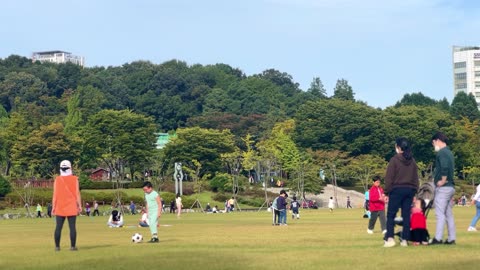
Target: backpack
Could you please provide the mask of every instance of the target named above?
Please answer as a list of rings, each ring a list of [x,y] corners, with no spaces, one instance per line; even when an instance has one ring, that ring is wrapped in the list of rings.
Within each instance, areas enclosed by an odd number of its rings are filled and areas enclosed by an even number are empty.
[[[278,209],[277,205],[277,201],[278,197],[276,197],[272,203],[272,208],[277,210]]]

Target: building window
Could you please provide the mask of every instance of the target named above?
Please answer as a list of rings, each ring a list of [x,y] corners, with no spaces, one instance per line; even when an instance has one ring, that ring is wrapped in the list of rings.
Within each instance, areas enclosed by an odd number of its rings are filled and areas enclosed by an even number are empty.
[[[480,71],[475,71],[475,77],[480,77]]]
[[[480,88],[480,81],[475,81],[475,88]]]
[[[476,67],[480,67],[480,60],[475,60],[474,63],[475,68]]]
[[[464,73],[455,73],[455,80],[465,80],[467,76],[466,72],[462,72]]]
[[[465,83],[458,83],[460,84],[456,84],[456,89],[466,89],[467,88],[467,84]]]
[[[466,68],[466,62],[457,62],[455,63],[454,64],[454,68]]]

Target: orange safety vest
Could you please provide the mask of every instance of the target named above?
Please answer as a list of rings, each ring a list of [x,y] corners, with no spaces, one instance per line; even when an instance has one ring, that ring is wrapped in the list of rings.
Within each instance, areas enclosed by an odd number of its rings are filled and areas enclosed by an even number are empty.
[[[60,216],[78,216],[78,207],[77,203],[78,199],[79,186],[78,177],[73,175],[67,176],[57,176],[54,183],[53,199],[52,202],[55,208],[55,215]]]

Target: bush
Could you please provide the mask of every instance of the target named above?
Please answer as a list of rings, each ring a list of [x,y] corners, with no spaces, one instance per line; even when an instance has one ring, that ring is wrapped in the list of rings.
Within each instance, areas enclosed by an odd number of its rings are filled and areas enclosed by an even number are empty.
[[[79,185],[81,190],[84,189],[91,189],[93,184],[92,180],[86,175],[85,174],[81,174],[79,177]]]
[[[232,189],[232,180],[230,175],[225,173],[220,173],[210,180],[209,185],[210,187],[213,192],[220,192],[231,191]]]
[[[90,179],[86,180],[83,180],[87,185],[82,187],[82,178],[80,178],[80,185],[81,189],[115,189],[115,187],[114,182],[107,181],[103,181],[95,182],[90,180]],[[126,182],[122,183],[122,188],[126,189],[135,188],[142,188],[143,182],[144,181],[136,181],[134,182]]]
[[[218,193],[213,196],[213,200],[221,202],[225,202],[227,200],[231,198],[232,197],[224,193]]]
[[[11,186],[9,182],[9,181],[2,176],[0,174],[0,197],[3,197],[12,191]]]

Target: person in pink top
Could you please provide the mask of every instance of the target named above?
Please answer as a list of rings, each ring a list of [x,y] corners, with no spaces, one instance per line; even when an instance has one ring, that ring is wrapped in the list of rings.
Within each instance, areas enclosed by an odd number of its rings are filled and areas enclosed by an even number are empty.
[[[374,229],[377,218],[380,219],[380,223],[382,232],[384,235],[386,232],[386,228],[385,205],[385,196],[383,188],[380,186],[381,182],[381,178],[378,176],[373,177],[373,184],[369,191],[369,208],[371,213],[368,226],[367,233],[372,234]]]

